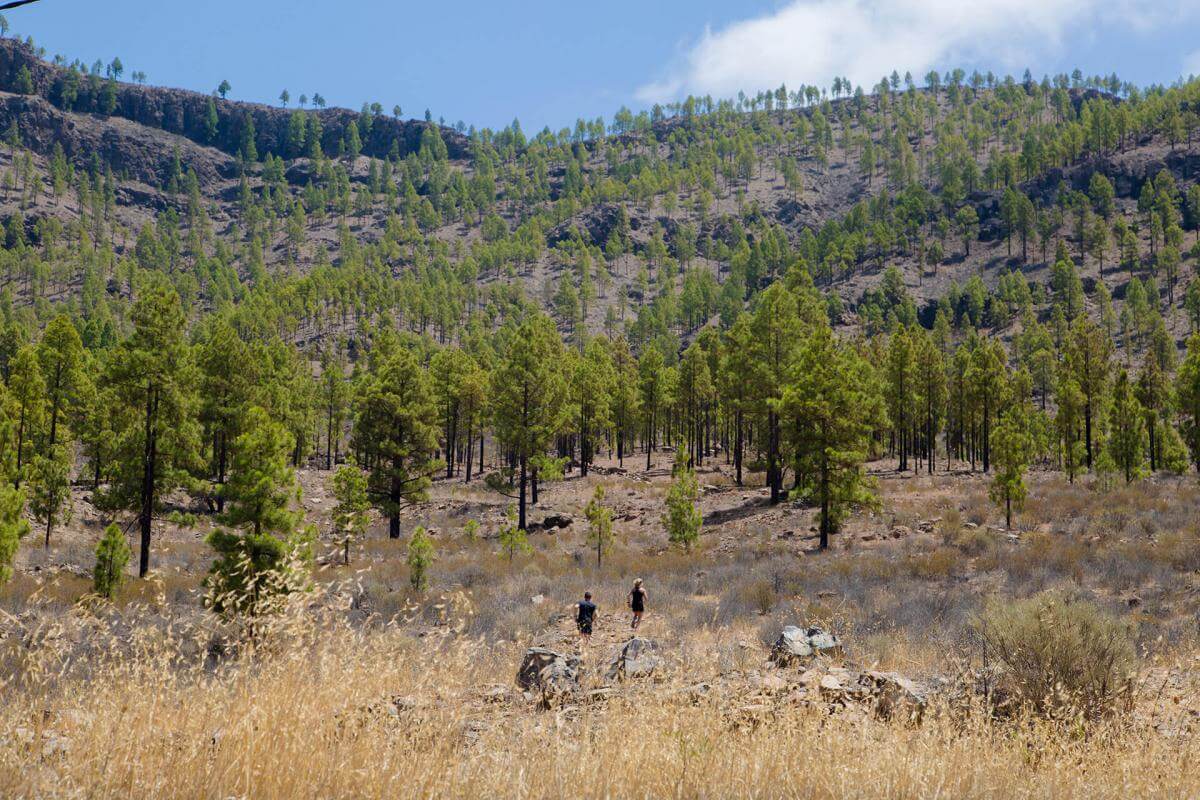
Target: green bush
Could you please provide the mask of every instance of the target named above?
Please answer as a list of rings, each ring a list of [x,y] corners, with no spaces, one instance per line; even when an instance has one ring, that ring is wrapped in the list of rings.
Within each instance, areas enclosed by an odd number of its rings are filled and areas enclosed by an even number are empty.
[[[112,523],[106,529],[96,548],[96,561],[93,574],[93,590],[96,595],[110,600],[115,597],[125,579],[124,571],[130,559],[131,553],[126,538],[116,523]]]
[[[1051,716],[1076,713],[1091,719],[1109,712],[1128,691],[1135,660],[1135,651],[1128,625],[1089,602],[1071,598],[1061,592],[1047,591],[1024,600],[994,600],[988,604],[978,624],[987,652],[1003,665],[1005,686],[1021,704],[1037,712]]]

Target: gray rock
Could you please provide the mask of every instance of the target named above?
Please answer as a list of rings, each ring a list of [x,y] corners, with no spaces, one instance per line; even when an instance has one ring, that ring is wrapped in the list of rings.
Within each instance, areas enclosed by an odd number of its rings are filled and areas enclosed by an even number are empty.
[[[535,689],[550,694],[566,694],[578,689],[580,673],[580,662],[578,658],[540,647],[531,647],[526,652],[516,677],[516,683],[523,690]]]
[[[820,655],[839,655],[842,650],[841,641],[834,635],[818,627],[802,628],[794,626],[786,626],[772,647],[771,659],[777,666],[787,666]]]
[[[636,678],[649,676],[662,665],[663,660],[660,647],[655,641],[638,637],[634,637],[623,645],[611,662],[606,675],[607,679],[612,680],[620,678]]]

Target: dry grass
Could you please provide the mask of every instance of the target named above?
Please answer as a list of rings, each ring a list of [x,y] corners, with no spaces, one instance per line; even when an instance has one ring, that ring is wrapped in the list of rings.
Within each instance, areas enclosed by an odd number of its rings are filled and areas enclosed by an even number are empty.
[[[20,685],[8,686],[0,721],[0,796],[163,798],[479,797],[989,797],[1106,798],[1191,796],[1200,782],[1200,748],[1192,735],[1169,740],[1140,725],[1097,723],[1082,738],[1059,726],[1037,723],[995,724],[978,717],[934,713],[917,727],[782,703],[746,701],[714,693],[698,699],[677,690],[726,666],[743,669],[761,660],[701,632],[658,684],[629,688],[606,703],[547,713],[518,697],[489,703],[478,690],[512,676],[518,652],[454,634],[454,621],[421,640],[398,628],[356,629],[303,616],[267,635],[259,652],[213,670],[199,659],[180,663],[175,645],[148,642],[132,657],[125,648],[91,666],[87,675],[61,675],[50,645]]]
[[[91,583],[77,568],[90,568],[90,545],[25,555],[40,572],[20,571],[0,598],[0,797],[343,797],[437,796],[1082,797],[1195,796],[1200,785],[1200,749],[1186,726],[1169,739],[1141,714],[1075,728],[1030,720],[1002,722],[935,711],[917,728],[792,704],[755,689],[768,647],[785,624],[819,624],[839,633],[853,661],[919,677],[953,675],[959,663],[980,663],[972,628],[989,596],[1008,603],[1048,588],[1066,588],[1129,623],[1144,674],[1169,659],[1174,675],[1195,652],[1196,572],[1200,567],[1200,493],[1187,483],[1153,480],[1105,492],[1038,473],[1014,539],[987,528],[1000,514],[986,498],[986,475],[885,479],[883,512],[852,519],[852,533],[838,534],[832,553],[813,553],[810,510],[766,506],[759,485],[706,493],[705,510],[747,507],[749,515],[709,526],[693,553],[666,548],[655,508],[667,480],[597,475],[548,487],[533,519],[553,510],[574,514],[576,524],[553,534],[531,533],[532,552],[508,561],[493,538],[503,503],[474,487],[443,486],[429,507],[406,516],[405,529],[424,521],[437,531],[431,596],[413,594],[399,543],[378,530],[355,546],[351,566],[328,565],[316,575],[322,599],[286,619],[255,654],[227,659],[236,642],[198,604],[195,592],[209,555],[189,532],[165,540],[151,581],[130,581],[117,604],[86,612],[75,604]],[[646,579],[651,607],[643,632],[663,644],[670,667],[651,684],[627,687],[603,704],[545,712],[514,695],[496,703],[483,688],[511,684],[521,652],[589,589],[608,623],[627,630],[624,599],[635,576]],[[595,483],[604,483],[620,514],[619,540],[598,569],[578,512]],[[1187,691],[1174,690],[1182,699],[1161,702],[1168,711],[1191,714]],[[700,680],[724,687],[699,698],[684,690]],[[483,523],[475,540],[461,535],[468,517]],[[1144,681],[1154,702],[1164,683],[1157,673]],[[729,477],[711,472],[701,482],[726,487]],[[885,536],[894,525],[912,529],[902,539]]]

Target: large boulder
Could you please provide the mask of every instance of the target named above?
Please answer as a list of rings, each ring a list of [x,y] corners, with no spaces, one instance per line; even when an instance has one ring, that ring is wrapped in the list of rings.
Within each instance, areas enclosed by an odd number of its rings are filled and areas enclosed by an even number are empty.
[[[772,648],[771,659],[777,666],[787,666],[810,659],[818,655],[839,655],[842,651],[841,642],[835,635],[818,627],[801,628],[796,626],[787,626],[782,631]]]
[[[659,646],[655,641],[638,637],[634,637],[623,645],[611,662],[606,675],[609,680],[621,678],[636,678],[650,676],[663,662]]]
[[[539,690],[545,694],[567,694],[579,689],[580,667],[579,659],[547,648],[531,647],[526,652],[516,677],[517,685],[524,690]]]

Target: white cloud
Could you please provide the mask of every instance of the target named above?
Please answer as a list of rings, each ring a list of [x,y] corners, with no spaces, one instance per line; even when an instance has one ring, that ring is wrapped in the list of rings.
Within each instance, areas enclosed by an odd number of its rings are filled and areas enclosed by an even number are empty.
[[[910,71],[919,81],[929,69],[978,62],[1015,70],[1033,64],[1038,53],[1047,52],[1103,23],[1119,23],[1142,31],[1158,26],[1178,9],[1195,5],[1195,0],[1178,0],[1161,4],[1153,14],[1133,0],[892,0],[793,0],[770,14],[739,22],[716,32],[706,30],[699,41],[659,79],[641,86],[636,94],[642,102],[660,102],[688,94],[725,96],[777,86],[781,83],[828,85],[836,75],[846,77],[868,88],[893,70]]]

